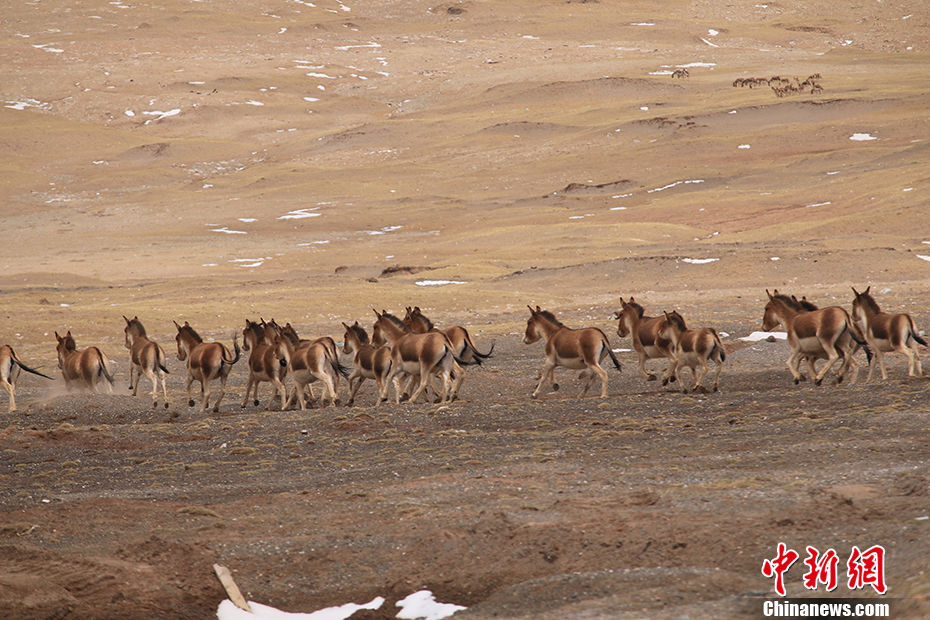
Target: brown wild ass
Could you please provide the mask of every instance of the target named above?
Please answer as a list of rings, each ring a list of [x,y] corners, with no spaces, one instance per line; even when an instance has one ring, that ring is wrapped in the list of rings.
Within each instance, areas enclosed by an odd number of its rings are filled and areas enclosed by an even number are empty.
[[[644,308],[631,297],[628,303],[621,298],[622,309],[614,313],[614,318],[619,320],[617,332],[620,337],[631,335],[633,347],[639,358],[638,368],[641,375],[648,381],[656,381],[656,374],[646,372],[645,365],[647,360],[666,358],[670,360],[668,366],[664,372],[662,378],[663,385],[675,380],[674,369],[676,363],[674,349],[670,340],[659,335],[659,329],[665,321],[665,317],[652,317],[644,316]]]
[[[328,335],[313,339],[308,339],[300,338],[297,333],[295,328],[288,322],[285,326],[277,328],[282,336],[288,339],[294,348],[297,349],[312,343],[319,343],[326,347],[328,356],[333,360],[339,360],[338,350],[334,339]],[[334,389],[338,394],[339,388],[339,380],[342,374],[338,373],[333,377],[334,383]],[[313,391],[313,383],[307,384],[311,398],[315,398]]]
[[[110,369],[111,362],[99,348],[92,346],[82,350],[77,350],[75,342],[69,330],[64,337],[54,333],[58,342],[57,349],[59,368],[61,369],[68,391],[75,387],[96,392],[98,383],[106,381],[107,392],[112,393],[113,378]]]
[[[261,382],[271,382],[274,390],[267,406],[269,410],[276,394],[281,396],[281,410],[285,409],[287,402],[286,389],[283,382],[287,371],[287,363],[279,354],[274,342],[279,337],[274,333],[272,342],[268,343],[266,339],[266,324],[251,321],[246,318],[246,325],[242,332],[243,342],[243,349],[251,352],[248,359],[249,375],[245,395],[241,407],[245,407],[249,399],[250,390],[254,393],[254,405],[258,405],[258,387]]]
[[[157,407],[157,394],[158,380],[161,380],[165,408],[169,407],[166,385],[166,375],[169,374],[166,365],[166,355],[161,346],[148,338],[144,327],[136,315],[132,320],[123,316],[126,323],[124,330],[125,346],[130,352],[130,372],[129,389],[133,391],[133,396],[137,395],[138,385],[143,373],[152,383],[152,390],[153,408]]]
[[[0,347],[0,383],[7,392],[9,396],[9,412],[16,411],[15,393],[17,380],[21,369],[33,374],[49,379],[53,379],[42,373],[27,366],[20,361],[11,346],[5,344]]]
[[[241,352],[235,333],[233,339],[235,355],[233,358],[226,346],[217,342],[205,343],[187,321],[182,327],[175,321],[174,323],[178,331],[176,338],[178,349],[178,360],[187,362],[187,390],[189,406],[194,406],[194,401],[191,396],[191,385],[195,380],[200,382],[202,397],[202,412],[207,410],[211,394],[210,383],[217,378],[221,383],[221,389],[213,408],[213,412],[218,412],[220,403],[225,393],[226,382],[230,371],[235,363],[239,361]]]
[[[787,363],[797,385],[803,378],[799,370],[800,362],[806,355],[810,358],[812,372],[814,359],[826,356],[827,362],[813,377],[816,384],[820,385],[825,375],[836,362],[843,361],[837,375],[837,383],[842,382],[855,350],[855,344],[866,345],[848,313],[843,308],[836,306],[810,311],[803,311],[796,306],[797,301],[777,292],[773,294],[766,290],[769,301],[765,307],[763,318],[763,329],[769,331],[779,324],[783,325],[787,333],[788,343],[791,349]]]
[[[487,353],[481,353],[475,346],[467,329],[460,326],[454,326],[449,328],[437,330],[445,334],[453,345],[457,357],[467,363],[475,360],[484,361],[492,355],[494,346],[493,342]],[[411,309],[408,305],[403,323],[411,333],[426,333],[436,329],[431,320],[424,315],[418,306]]]
[[[436,331],[420,334],[409,333],[400,319],[386,311],[379,313],[374,310],[377,319],[374,326],[372,342],[377,344],[387,342],[391,348],[391,368],[387,378],[392,381],[402,373],[419,378],[418,387],[410,397],[410,402],[416,402],[426,389],[433,375],[438,375],[441,380],[441,389],[438,402],[447,402],[455,399],[464,377],[463,361],[456,359],[453,345],[443,333]],[[401,392],[395,388],[395,403],[400,404]]]
[[[861,293],[852,288],[855,297],[852,303],[852,317],[862,329],[869,344],[875,355],[884,381],[887,377],[883,354],[890,352],[900,352],[908,358],[908,376],[919,376],[923,375],[917,348],[918,344],[927,346],[927,342],[920,336],[910,315],[905,313],[893,314],[884,313],[871,295],[869,286]],[[871,364],[866,381],[870,381],[874,368]]]
[[[720,373],[726,358],[724,349],[718,333],[714,328],[708,327],[689,330],[680,314],[676,310],[670,313],[665,311],[665,320],[660,329],[659,336],[671,340],[675,351],[675,362],[674,375],[685,393],[690,389],[682,382],[680,374],[682,366],[687,366],[692,370],[693,380],[690,390],[706,393],[702,383],[709,370],[708,362],[713,361],[716,367],[712,390],[717,393]],[[697,370],[699,365],[701,370],[699,375]]]
[[[314,381],[321,381],[324,386],[324,393],[321,397],[321,401],[328,397],[330,407],[338,404],[336,385],[338,376],[349,377],[348,369],[340,364],[337,357],[331,357],[327,344],[322,339],[305,343],[296,348],[286,336],[279,334],[275,339],[276,355],[281,359],[281,363],[286,366],[295,382],[295,390],[284,406],[289,406],[296,398],[301,410],[306,410],[306,401],[305,392]],[[312,389],[310,394],[313,399]]]
[[[391,367],[391,349],[387,346],[376,347],[371,344],[367,333],[357,320],[352,326],[342,323],[345,329],[343,350],[347,354],[353,354],[354,369],[348,379],[350,394],[347,404],[352,405],[358,390],[365,379],[374,379],[378,386],[378,393],[376,404],[387,400],[389,387],[388,377]]]
[[[537,398],[545,382],[550,384],[553,390],[558,390],[558,385],[554,380],[554,371],[557,366],[583,371],[578,378],[586,378],[580,397],[586,394],[596,377],[600,377],[602,382],[601,399],[607,396],[608,375],[599,363],[609,355],[616,369],[620,370],[621,366],[611,348],[608,338],[602,330],[591,327],[576,329],[568,328],[555,318],[551,312],[527,306],[531,313],[522,342],[532,344],[542,338],[545,342],[546,360],[542,368],[539,382],[531,397]]]
[[[860,346],[853,336],[863,340],[863,336],[854,322],[853,329],[845,331],[836,342],[836,349],[844,359],[843,363],[837,373],[836,383],[841,383],[845,378],[848,372],[852,372],[849,384],[855,384],[858,378],[859,368],[859,363],[856,359],[855,353],[859,350]],[[780,293],[776,288],[772,294],[793,311],[800,314],[819,310],[818,306],[803,296],[799,301],[794,294],[790,296]],[[826,360],[830,358],[821,346],[815,351],[809,351],[802,356],[807,363],[810,379],[815,382],[817,373],[815,362],[819,359]],[[774,311],[774,305],[770,302],[766,307],[763,318],[763,329],[769,331],[780,325],[784,326],[784,322]],[[868,346],[864,346],[868,364],[871,362],[871,351]],[[805,376],[801,375],[799,380],[805,380]]]

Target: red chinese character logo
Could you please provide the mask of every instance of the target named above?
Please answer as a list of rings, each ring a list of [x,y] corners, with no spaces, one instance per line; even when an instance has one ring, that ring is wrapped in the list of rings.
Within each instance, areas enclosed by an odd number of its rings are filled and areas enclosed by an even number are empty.
[[[821,556],[816,548],[808,546],[806,549],[808,553],[808,557],[804,562],[809,568],[808,572],[804,575],[803,580],[805,588],[812,590],[817,590],[819,582],[825,584],[827,591],[833,591],[837,586],[837,571],[838,557],[834,549],[830,549]]]
[[[883,547],[877,544],[861,553],[857,546],[853,546],[847,565],[848,571],[848,589],[859,589],[870,584],[878,594],[884,594],[887,589],[884,579],[884,557],[885,551]]]
[[[798,553],[792,549],[787,549],[786,544],[779,542],[777,548],[777,554],[775,558],[764,560],[761,571],[764,576],[768,578],[775,577],[775,589],[778,594],[782,596],[786,596],[786,591],[784,585],[784,574],[799,557]]]

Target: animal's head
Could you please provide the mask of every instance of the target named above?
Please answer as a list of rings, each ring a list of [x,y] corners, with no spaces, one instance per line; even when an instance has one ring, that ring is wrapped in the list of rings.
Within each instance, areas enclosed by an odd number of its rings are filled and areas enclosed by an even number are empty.
[[[620,337],[625,337],[630,334],[634,323],[643,317],[644,313],[643,307],[635,301],[632,295],[628,302],[621,299],[621,310],[614,313],[614,318],[618,320],[618,327],[617,332]]]

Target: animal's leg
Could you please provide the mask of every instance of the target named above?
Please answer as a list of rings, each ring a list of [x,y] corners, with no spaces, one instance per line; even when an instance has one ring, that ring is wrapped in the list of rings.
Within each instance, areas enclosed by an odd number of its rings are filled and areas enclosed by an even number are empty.
[[[333,379],[329,374],[324,372],[321,375],[320,379],[324,386],[324,393],[328,395],[329,399],[329,406],[335,406],[337,403],[337,398],[335,384]],[[323,397],[321,394],[321,400]]]
[[[166,381],[166,373],[159,370],[159,375],[161,380],[162,388],[164,399],[164,407],[167,409],[169,406],[169,401],[167,392]]]
[[[220,403],[225,395],[225,391],[227,379],[227,375],[221,374],[220,376],[221,386],[219,394],[216,400],[212,411],[216,414],[219,410]]]
[[[792,350],[786,363],[793,377],[795,384],[799,384],[802,379],[798,370],[801,358],[801,354],[799,350]]]
[[[699,374],[696,368],[692,368],[692,372],[695,378],[694,383],[693,390],[696,391],[700,390],[706,392],[702,384],[704,379],[709,371],[709,369],[706,358],[700,357],[699,362],[701,369]]]
[[[906,343],[902,345],[901,350],[908,358],[908,376],[917,376],[922,375],[919,359],[916,348],[916,342],[911,346],[907,346]]]
[[[554,370],[555,364],[548,359],[547,359],[540,373],[540,379],[536,388],[532,394],[532,398],[537,398],[542,388],[544,382],[545,382],[549,379],[551,374]],[[553,384],[550,378],[550,385],[554,385]]]
[[[351,406],[354,402],[355,397],[361,385],[364,381],[365,377],[354,372],[348,380],[350,395],[346,405]],[[379,389],[378,392],[380,396],[383,383],[380,377],[377,380]],[[355,382],[353,386],[353,381]]]
[[[275,377],[272,379],[273,391],[266,409],[270,410],[276,396],[280,396],[281,406],[281,410],[284,411],[287,405],[287,397],[285,385],[279,378]]]
[[[138,368],[130,359],[130,371],[129,384],[128,389],[133,392],[133,396],[137,395],[138,384],[137,367],[139,371],[142,368]],[[134,375],[136,375],[136,378],[134,382]]]
[[[210,379],[206,376],[201,380],[202,392],[202,412],[206,412],[208,407],[211,394],[210,383]]]
[[[878,362],[878,365],[882,376],[882,380],[887,379],[887,374],[884,361],[884,352],[882,352],[880,348],[876,347],[874,350],[875,358]]]
[[[452,371],[454,377],[451,389],[450,400],[456,400],[458,395],[459,390],[465,378],[465,370],[456,362],[454,361]]]
[[[589,381],[589,385],[594,382],[595,374],[600,378],[602,383],[601,398],[606,398],[608,394],[608,376],[606,371],[598,364],[596,364],[590,368],[594,371]]]
[[[718,357],[715,361],[716,365],[716,369],[713,382],[713,391],[716,392],[718,391],[718,384],[723,365],[723,364]]]
[[[192,397],[191,392],[191,386],[194,380],[193,376],[189,373],[187,377],[187,383],[186,387],[188,398],[188,406],[193,407],[195,403]],[[203,391],[203,387],[201,382],[202,391]]]
[[[253,378],[251,372],[248,380],[246,388],[244,398],[241,404],[241,408],[245,408],[247,404],[249,399],[249,395],[253,385]]]
[[[15,395],[15,386],[11,382],[4,378],[0,383],[7,392],[9,396],[9,412],[13,412],[16,410]]]
[[[815,381],[816,385],[820,385],[825,375],[835,364],[841,358],[835,347],[835,343],[822,338],[820,340],[821,346],[828,356],[828,358],[824,366],[818,374]]]
[[[639,353],[639,359],[638,368],[641,375],[648,381],[653,381],[657,378],[655,374],[650,373],[646,371],[645,364],[647,360],[645,353]]]

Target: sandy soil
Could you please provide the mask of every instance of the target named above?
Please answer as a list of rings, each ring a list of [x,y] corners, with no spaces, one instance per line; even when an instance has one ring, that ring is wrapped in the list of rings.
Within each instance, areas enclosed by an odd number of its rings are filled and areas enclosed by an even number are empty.
[[[392,617],[393,602],[422,587],[469,609],[461,618],[755,617],[773,585],[759,570],[780,543],[836,549],[844,563],[851,546],[883,545],[894,617],[921,618],[929,614],[927,380],[907,377],[903,358],[891,359],[889,380],[853,385],[792,385],[784,344],[738,340],[759,327],[766,287],[849,307],[852,287],[871,287],[885,310],[911,313],[920,329],[930,325],[927,77],[930,12],[920,1],[807,3],[451,1],[140,3],[95,1],[16,3],[0,17],[0,211],[4,227],[1,337],[27,363],[57,377],[54,333],[71,330],[80,346],[98,345],[119,363],[115,395],[66,394],[61,381],[21,377],[17,410],[0,421],[0,605],[10,616],[46,618],[210,617],[224,596],[210,566],[226,563],[249,598],[296,612],[386,595],[385,609],[356,617]],[[466,324],[482,349],[495,342],[495,357],[467,374],[461,399],[451,405],[374,405],[370,385],[356,407],[282,412],[241,405],[246,377],[244,362],[235,367],[219,414],[187,408],[172,321],[190,321],[205,337],[229,342],[248,317],[291,321],[303,335],[341,335],[340,321],[371,323],[371,307],[399,312],[417,304],[440,325]],[[543,352],[520,342],[529,303],[553,310],[570,326],[599,325],[623,349],[610,314],[631,294],[652,313],[678,308],[692,326],[712,325],[727,333],[728,360],[717,395],[685,395],[637,376],[633,354],[622,352],[623,373],[610,372],[610,397],[578,399],[568,372],[561,391],[530,400]],[[122,315],[138,316],[169,352],[171,407],[152,411],[148,396],[128,396]],[[793,85],[814,74],[823,91],[778,94],[768,86],[734,87],[737,78],[784,76]],[[803,588],[798,565],[788,573],[789,595],[812,596]],[[834,596],[869,596],[840,586]]]

